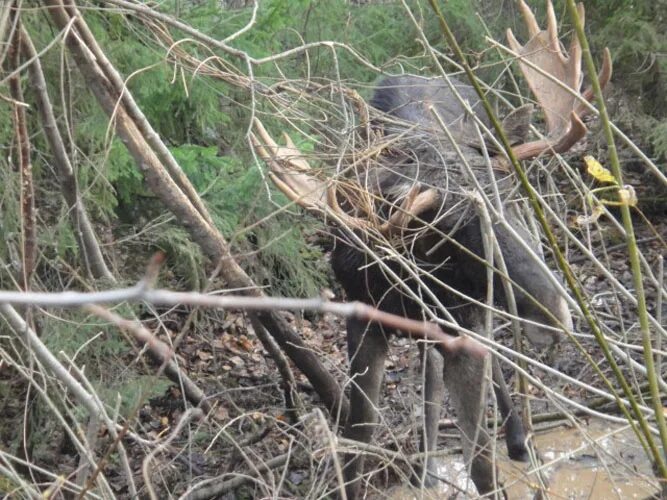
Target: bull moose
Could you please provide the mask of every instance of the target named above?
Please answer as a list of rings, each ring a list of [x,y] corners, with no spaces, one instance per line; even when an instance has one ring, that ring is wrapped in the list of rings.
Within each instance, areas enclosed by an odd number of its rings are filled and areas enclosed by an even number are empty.
[[[431,78],[405,75],[386,77],[378,83],[370,103],[374,111],[372,128],[389,144],[368,168],[351,168],[337,179],[319,177],[289,140],[287,146],[278,146],[258,121],[252,139],[257,150],[269,165],[271,178],[289,198],[310,210],[324,215],[335,224],[336,244],[331,257],[334,273],[349,298],[413,319],[436,319],[445,314],[451,322],[479,333],[488,290],[492,287],[494,302],[507,308],[511,294],[528,340],[540,347],[553,346],[572,325],[571,316],[554,274],[541,261],[538,245],[516,207],[515,178],[503,167],[504,155],[489,131],[490,121],[472,87],[446,75]],[[527,142],[532,106],[524,106],[509,114],[502,123],[518,160],[566,152],[588,132],[581,119],[593,94],[590,88],[581,94],[581,48],[574,35],[567,56],[560,45],[552,3],[547,4],[547,30],[540,29],[530,8],[521,0],[519,6],[531,39],[522,46],[508,29],[509,45],[517,57],[522,72],[543,113],[547,136]],[[420,449],[427,454],[436,448],[438,420],[446,386],[456,411],[465,455],[474,484],[481,495],[497,491],[489,437],[482,421],[486,393],[484,362],[464,352],[443,354],[427,348],[424,353],[424,430]],[[351,319],[346,322],[351,378],[350,413],[342,435],[361,442],[369,443],[376,422],[389,335],[397,333],[378,324]],[[509,454],[514,459],[525,458],[524,432],[504,383],[498,362],[494,357],[492,374],[498,402],[506,423]],[[347,498],[360,497],[364,455],[351,452],[343,461]],[[421,471],[414,473],[418,481],[433,484],[434,461],[427,458]],[[606,49],[599,78],[603,87],[611,77],[611,60]],[[489,266],[490,255],[503,264]]]

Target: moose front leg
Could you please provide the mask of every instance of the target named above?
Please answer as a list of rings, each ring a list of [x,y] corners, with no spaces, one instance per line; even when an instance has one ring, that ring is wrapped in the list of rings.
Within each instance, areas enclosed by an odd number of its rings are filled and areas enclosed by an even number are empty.
[[[492,443],[487,433],[483,418],[483,410],[486,399],[486,389],[484,381],[484,360],[475,359],[465,354],[445,356],[444,365],[444,377],[445,383],[450,393],[452,403],[458,416],[458,423],[462,436],[462,444],[464,451],[464,458],[470,466],[471,477],[480,495],[486,495],[498,490],[497,483],[497,474],[492,460],[491,447]],[[499,493],[503,495],[502,488]]]
[[[522,421],[514,406],[507,386],[505,382],[498,358],[494,357],[492,361],[492,373],[493,387],[497,402],[505,429],[506,437],[506,442],[509,457],[514,460],[525,462],[529,460],[526,444],[526,437]]]
[[[350,358],[351,391],[350,396],[350,411],[346,426],[343,433],[344,437],[365,443],[370,441],[377,419],[377,409],[384,370],[384,364],[388,349],[388,345],[385,333],[377,326],[368,324],[351,318],[347,323],[347,330],[348,350]],[[349,499],[355,499],[360,497],[361,480],[360,476],[363,472],[363,454],[350,453],[345,456],[344,477],[346,484],[346,494]]]
[[[444,360],[441,354],[433,347],[427,347],[420,343],[420,351],[423,365],[424,387],[423,397],[424,401],[424,419],[422,432],[420,440],[420,452],[426,454],[423,465],[415,468],[413,483],[418,486],[422,484],[426,487],[433,487],[436,483],[434,476],[437,472],[435,458],[428,455],[437,449],[438,425],[444,400],[445,387],[443,377]]]
[[[420,452],[428,454],[423,466],[416,468],[413,480],[414,484],[429,487],[435,486],[437,472],[436,461],[433,457],[429,457],[428,453],[437,450],[438,427],[444,395],[445,388],[443,378],[444,365],[442,356],[433,348],[426,348],[420,343],[420,352],[422,357],[424,382],[424,420],[420,444]],[[492,363],[493,388],[506,433],[506,441],[510,458],[524,462],[528,460],[528,453],[525,445],[526,437],[522,421],[514,406],[500,366],[498,358],[494,357]]]

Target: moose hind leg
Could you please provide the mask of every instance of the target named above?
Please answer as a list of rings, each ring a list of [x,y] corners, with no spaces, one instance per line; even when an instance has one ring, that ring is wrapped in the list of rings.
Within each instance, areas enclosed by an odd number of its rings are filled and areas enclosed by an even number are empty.
[[[508,449],[508,454],[511,459],[524,462],[527,462],[529,458],[526,446],[526,437],[522,421],[513,403],[503,376],[502,370],[498,360],[495,356],[492,361],[493,385],[495,396],[505,429],[506,444]]]
[[[350,360],[351,389],[350,394],[350,410],[343,436],[347,438],[366,443],[370,441],[377,419],[377,407],[379,399],[384,369],[384,363],[389,348],[385,334],[379,327],[352,319],[347,321],[347,335]],[[355,499],[360,497],[361,481],[360,477],[363,472],[363,454],[347,454],[345,458],[344,477],[346,484],[346,493],[348,498]]]
[[[450,394],[450,398],[458,417],[458,423],[462,436],[462,443],[466,464],[470,464],[471,477],[478,491],[482,495],[488,494],[496,490],[494,483],[495,470],[492,460],[490,445],[492,445],[482,420],[484,404],[486,400],[486,393],[484,381],[484,361],[470,357],[464,354],[446,356],[444,371],[445,382]]]
[[[426,487],[433,487],[436,483],[434,476],[437,471],[435,458],[427,455],[437,450],[438,424],[441,413],[441,409],[444,399],[444,383],[443,376],[444,361],[442,356],[436,349],[420,344],[420,352],[422,356],[424,382],[424,390],[423,394],[424,406],[423,410],[424,418],[423,426],[420,438],[420,452],[427,454],[422,466],[416,467],[413,482],[416,486],[422,484]]]

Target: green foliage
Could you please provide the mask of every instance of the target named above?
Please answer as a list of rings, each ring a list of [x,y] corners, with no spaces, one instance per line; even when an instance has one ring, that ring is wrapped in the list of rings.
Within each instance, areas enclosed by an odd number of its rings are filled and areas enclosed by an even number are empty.
[[[4,155],[0,160],[0,196],[0,288],[13,290],[15,273],[18,269],[20,241],[20,203],[19,174],[13,170],[7,160],[8,156]]]
[[[664,25],[667,20],[667,0],[651,1],[616,0],[611,2],[605,1],[591,1],[587,14],[591,37],[597,47],[608,46],[613,54],[616,75],[624,89],[634,93],[642,100],[641,107],[644,111],[657,117],[667,117],[667,109],[664,104],[667,103],[667,60],[664,56],[667,50],[667,33],[664,29]]]
[[[110,407],[114,407],[117,400],[120,398],[120,414],[128,418],[132,412],[136,411],[137,407],[154,397],[163,395],[164,393],[172,383],[164,377],[158,377],[154,375],[142,375],[133,373],[131,377],[118,378],[114,377],[113,384],[108,381],[104,381],[95,386],[95,391],[106,404]]]
[[[44,337],[44,342],[52,352],[64,352],[69,356],[80,355],[90,360],[86,364],[90,367],[101,366],[106,358],[112,358],[127,352],[127,343],[120,338],[120,334],[110,326],[109,333],[97,337],[92,343],[87,343],[100,332],[99,322],[86,323],[87,316],[78,312],[69,311],[59,316],[46,317],[43,327],[44,331],[49,331],[48,335]],[[87,345],[84,350],[80,350],[83,345]],[[76,324],[76,328],[71,327]]]
[[[274,216],[277,205],[269,202],[269,194],[279,205],[287,201],[271,185],[267,185],[259,170],[246,167],[238,157],[219,156],[216,148],[190,145],[184,145],[171,150],[173,154],[199,192],[204,193],[204,199],[211,210],[216,225],[229,240],[240,252],[257,253],[254,257],[245,258],[240,261],[252,270],[256,280],[269,287],[269,293],[294,296],[310,296],[317,295],[326,282],[322,255],[320,251],[304,243],[302,234],[307,232],[306,226],[318,227],[318,223],[307,217],[304,224],[287,215]]]
[[[252,273],[257,281],[269,286],[269,293],[292,295],[315,295],[325,282],[319,252],[307,246],[301,234],[303,228],[284,219],[271,219],[250,229],[245,228],[270,215],[277,207],[269,201],[268,192],[259,170],[245,166],[251,162],[234,151],[224,156],[219,150],[223,144],[240,147],[246,152],[245,131],[249,119],[240,105],[248,96],[208,80],[176,74],[148,44],[128,43],[136,33],[129,33],[131,25],[105,16],[98,23],[100,41],[123,74],[133,73],[128,85],[146,117],[170,146],[170,150],[207,204],[217,226],[240,252],[260,252],[243,263]],[[108,181],[114,185],[117,198],[126,206],[139,206],[146,216],[154,216],[158,204],[143,186],[140,173],[120,142],[115,140],[111,145],[106,172]],[[154,245],[167,251],[176,274],[185,277],[189,285],[196,285],[202,278],[203,260],[200,253],[181,228],[171,224],[155,234]],[[185,20],[216,36],[216,29],[236,29],[234,23],[245,23],[243,18],[222,21],[220,8],[213,2],[206,2],[201,6],[184,13]],[[266,29],[254,29],[252,33],[275,33],[287,28],[294,18],[285,15],[299,2],[268,2],[259,21]],[[270,52],[274,49],[262,39],[257,45]],[[136,68],[147,68],[138,73]]]
[[[152,375],[140,375],[131,367],[127,367],[128,345],[127,341],[115,326],[100,327],[100,323],[77,311],[68,310],[55,313],[51,316],[43,316],[43,331],[48,332],[42,339],[51,352],[63,352],[70,358],[76,357],[78,365],[86,365],[86,376],[94,383],[96,392],[108,406],[115,407],[117,395],[120,395],[124,415],[135,407],[140,397],[146,398],[162,394],[171,383],[162,377],[158,379]],[[124,307],[116,312],[125,317],[132,315],[130,307]],[[136,368],[144,367],[140,362]],[[109,371],[112,367],[116,367],[115,371]]]
[[[355,6],[344,0],[266,0],[261,3],[255,27],[235,40],[233,45],[257,58],[272,55],[305,43],[326,40],[336,41],[348,45],[375,65],[388,71],[410,70],[418,72],[433,71],[430,58],[425,57],[417,28],[407,17],[400,2],[381,2]],[[317,47],[309,51],[307,60],[302,53],[277,62],[283,74],[298,78],[317,77],[362,82],[372,82],[378,78],[377,72],[363,65],[346,51],[338,49],[335,53],[329,47]],[[215,0],[208,0],[185,15],[189,23],[216,38],[223,39],[245,25],[250,17],[250,8],[223,21]],[[449,0],[442,8],[466,46],[478,51],[483,45],[483,25],[474,14],[475,8],[469,0]],[[423,1],[409,0],[409,4],[417,16],[417,21],[431,42],[440,45],[441,33],[427,3]],[[279,76],[275,69],[267,65],[256,69],[258,76]]]
[[[628,115],[620,117],[634,133],[637,143],[652,147],[655,154],[667,160],[667,56],[667,31],[663,28],[667,22],[667,1],[663,0],[652,1],[644,0],[616,0],[612,1],[599,0],[590,2],[588,12],[591,37],[597,48],[608,46],[612,52],[614,61],[614,83],[623,90],[625,100],[630,107]]]
[[[0,476],[0,493],[15,492],[20,491],[20,485],[14,482],[9,478],[4,476]]]
[[[651,133],[649,137],[654,147],[657,154],[662,156],[663,158],[667,159],[667,120],[664,120],[656,124]]]

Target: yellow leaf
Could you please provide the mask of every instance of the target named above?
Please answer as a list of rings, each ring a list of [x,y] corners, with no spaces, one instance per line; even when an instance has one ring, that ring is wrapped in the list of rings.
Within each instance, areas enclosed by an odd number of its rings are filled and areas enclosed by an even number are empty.
[[[584,161],[587,167],[587,172],[600,182],[616,184],[616,180],[609,170],[602,166],[594,157],[588,155],[584,157]]]

